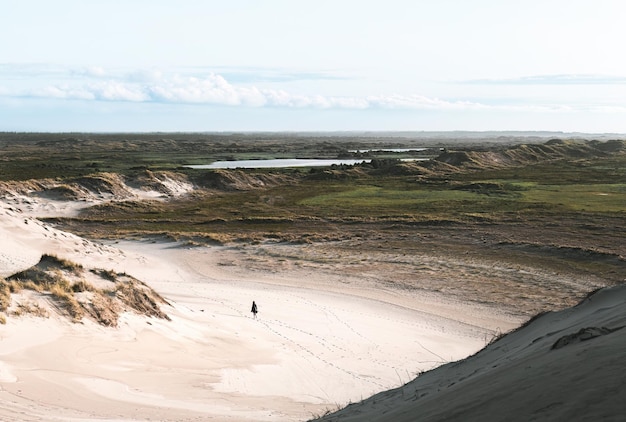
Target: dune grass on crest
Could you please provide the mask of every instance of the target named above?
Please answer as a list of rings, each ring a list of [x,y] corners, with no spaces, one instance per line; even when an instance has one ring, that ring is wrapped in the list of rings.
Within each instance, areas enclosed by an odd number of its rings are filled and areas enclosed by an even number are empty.
[[[79,322],[87,315],[103,326],[116,326],[121,312],[130,310],[146,316],[168,319],[170,317],[160,309],[160,304],[168,303],[161,296],[139,280],[124,273],[117,273],[111,270],[95,269],[89,270],[91,276],[107,282],[105,288],[98,288],[86,279],[88,271],[80,264],[48,254],[44,254],[37,265],[12,275],[6,279],[0,279],[0,319],[6,320],[6,315],[21,316],[26,314],[42,317],[48,317],[46,309],[36,302],[20,300],[14,304],[12,295],[24,292],[35,293],[35,297],[52,304],[60,313],[67,316],[74,322]]]

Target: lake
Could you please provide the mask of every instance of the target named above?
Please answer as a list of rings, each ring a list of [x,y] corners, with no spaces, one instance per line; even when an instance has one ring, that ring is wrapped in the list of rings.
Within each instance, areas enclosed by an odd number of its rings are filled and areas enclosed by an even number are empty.
[[[247,168],[278,168],[301,167],[324,167],[334,165],[352,165],[364,162],[369,162],[372,160],[354,159],[269,159],[265,160],[244,160],[222,161],[216,161],[210,164],[194,165],[186,165],[187,168],[200,169],[224,169]],[[428,160],[427,158],[421,159],[405,159],[401,161],[424,161]]]
[[[349,150],[349,152],[356,153],[381,152],[385,152],[402,153],[414,151],[425,151],[429,149],[427,148],[420,147],[418,148],[392,148],[370,149]]]
[[[188,165],[184,167],[199,169],[224,169],[247,168],[277,168],[300,167],[318,167],[336,165],[342,164],[351,165],[359,163],[372,161],[371,160],[339,159],[261,159],[259,160],[244,160],[222,161],[216,161],[210,164],[202,165]]]

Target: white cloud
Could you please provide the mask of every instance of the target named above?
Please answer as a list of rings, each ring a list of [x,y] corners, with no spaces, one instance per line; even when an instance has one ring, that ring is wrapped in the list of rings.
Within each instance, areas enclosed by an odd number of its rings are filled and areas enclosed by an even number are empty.
[[[284,89],[270,89],[253,86],[232,84],[219,74],[209,73],[201,77],[176,74],[166,75],[159,71],[146,71],[118,74],[99,68],[91,68],[72,73],[73,79],[61,83],[45,85],[38,88],[5,92],[4,95],[62,99],[172,103],[222,105],[231,106],[330,109],[355,109],[359,110],[373,108],[396,109],[466,109],[485,107],[479,104],[461,101],[449,101],[417,95],[400,95],[396,94],[360,97],[350,96],[304,95],[290,92]]]
[[[104,81],[106,82],[90,85],[87,89],[93,93],[96,99],[110,101],[122,101],[141,102],[148,101],[149,97],[142,88],[131,84],[126,84],[115,81]]]
[[[555,75],[537,75],[514,78],[498,79],[480,79],[461,81],[461,83],[467,84],[490,85],[621,85],[626,84],[626,77],[622,76],[605,75],[597,74],[557,74]]]
[[[415,109],[433,109],[452,110],[475,109],[484,109],[489,107],[480,103],[464,101],[449,101],[436,98],[432,98],[419,95],[388,95],[386,96],[378,96],[368,97],[368,101],[371,106],[396,109],[402,108]]]
[[[83,68],[71,72],[75,75],[79,77],[83,76],[86,77],[102,78],[107,76],[107,71],[103,67],[97,66],[90,66]]]
[[[70,99],[93,100],[97,98],[91,90],[80,88],[75,88],[65,85],[60,85],[58,86],[47,86],[40,88],[38,88],[24,92],[24,95],[14,95],[17,96],[35,97],[57,99]]]
[[[263,108],[281,108],[323,110],[335,109],[340,110],[416,110],[460,112],[465,111],[499,111],[511,113],[525,112],[538,113],[567,113],[581,111],[592,111],[598,113],[624,113],[626,109],[617,98],[612,103],[605,100],[590,101],[585,104],[533,101],[531,97],[522,99],[504,98],[489,102],[444,99],[432,96],[394,93],[362,96],[350,95],[345,96],[296,93],[284,88],[275,88],[273,84],[269,84],[270,88],[248,83],[231,83],[221,74],[209,72],[199,74],[197,69],[187,69],[177,73],[165,72],[157,69],[143,70],[106,69],[99,67],[90,67],[76,70],[44,65],[26,65],[31,76],[24,80],[15,80],[21,68],[16,65],[2,65],[0,69],[0,96],[17,98],[24,97],[48,99],[115,102],[177,104],[199,104],[234,107]],[[541,80],[578,81],[598,79],[561,75],[557,77],[535,77],[526,79],[534,84]],[[8,83],[2,87],[2,80]]]
[[[598,106],[590,109],[590,111],[594,113],[609,114],[619,114],[626,113],[626,106]]]
[[[93,83],[88,85],[75,87],[68,85],[52,85],[26,91],[20,94],[14,94],[11,96],[19,96],[56,99],[79,100],[123,101],[138,102],[150,100],[145,93],[135,87],[123,84],[113,81],[107,81],[100,83]]]
[[[267,100],[261,91],[254,87],[238,87],[231,84],[218,74],[211,73],[203,78],[175,76],[169,79],[164,78],[156,83],[145,86],[144,89],[148,94],[151,101],[178,103],[202,103],[234,106],[241,105],[258,107],[266,104]]]

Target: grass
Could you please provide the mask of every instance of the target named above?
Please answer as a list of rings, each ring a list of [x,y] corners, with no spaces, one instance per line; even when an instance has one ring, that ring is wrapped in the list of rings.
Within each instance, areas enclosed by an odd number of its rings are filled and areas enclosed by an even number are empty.
[[[522,202],[541,203],[548,204],[552,206],[562,206],[574,211],[583,211],[597,213],[622,213],[626,211],[626,184],[620,183],[613,184],[585,184],[551,185],[547,184],[537,185],[533,188],[526,190],[523,194]]]
[[[214,190],[210,195],[198,193],[193,197],[168,203],[150,202],[120,202],[95,206],[76,223],[116,234],[141,233],[182,233],[223,236],[226,229],[247,232],[253,230],[274,232],[287,230],[301,222],[320,220],[343,221],[403,220],[473,222],[478,218],[485,221],[500,221],[514,214],[520,218],[580,212],[623,215],[626,211],[624,187],[626,183],[626,156],[619,154],[590,159],[552,160],[519,167],[455,172],[423,178],[412,174],[400,175],[385,171],[385,165],[398,165],[394,160],[377,168],[365,167],[305,170],[284,169],[240,170],[242,177],[288,176],[294,181],[243,191]],[[174,170],[199,183],[213,180],[214,172],[182,168],[182,164],[203,163],[226,159],[316,157],[351,157],[351,150],[378,149],[382,147],[416,147],[415,141],[389,139],[361,136],[337,138],[271,134],[129,134],[0,134],[0,144],[5,160],[0,171],[0,180],[18,180],[47,177],[58,178],[61,183],[74,177],[105,172],[123,175],[136,175],[146,170]],[[389,153],[373,154],[370,158],[384,159]]]
[[[345,155],[349,149],[366,149],[359,140],[279,139],[268,134],[253,139],[243,135],[174,140],[145,135],[113,136],[96,135],[74,140],[51,134],[48,140],[13,144],[7,150],[7,165],[0,168],[0,179],[14,175],[37,177],[41,172],[73,186],[72,175],[103,172],[133,175],[132,183],[139,185],[148,173],[144,170],[173,169],[201,188],[191,194],[164,202],[152,201],[105,202],[89,209],[78,217],[50,220],[65,230],[90,238],[168,237],[192,245],[212,243],[280,241],[305,243],[368,238],[379,248],[386,248],[393,238],[399,243],[398,250],[414,249],[424,231],[442,237],[446,250],[458,239],[454,253],[493,253],[530,266],[539,260],[564,271],[571,269],[597,273],[612,280],[623,279],[621,262],[581,257],[579,253],[567,253],[561,246],[590,250],[596,248],[613,257],[623,256],[623,235],[626,225],[626,156],[623,152],[613,155],[584,155],[585,148],[565,158],[537,158],[513,167],[497,167],[493,161],[481,166],[480,154],[472,154],[472,170],[433,164],[422,166],[378,159],[377,164],[329,168],[241,170],[224,172],[184,169],[180,165],[226,159],[294,157],[327,157]],[[38,288],[47,288],[43,275],[29,274]],[[102,273],[103,277],[117,283],[119,275]],[[521,247],[538,244],[550,249],[547,257],[544,249]],[[516,150],[519,158],[532,151],[522,148]],[[543,149],[555,151],[560,147],[556,144]],[[101,175],[88,178],[95,184]],[[107,188],[107,179],[97,185]],[[85,292],[86,285],[74,289]],[[49,151],[48,157],[36,152]]]
[[[483,194],[453,189],[426,189],[415,186],[410,189],[398,189],[393,186],[356,186],[349,190],[307,198],[297,203],[311,209],[318,209],[324,217],[345,216],[347,210],[353,216],[405,216],[410,215],[416,217],[447,212],[451,214],[455,210],[463,210],[464,214],[497,208],[502,209],[503,202],[502,198],[486,198]]]
[[[81,279],[71,285],[71,291],[75,293],[88,292],[92,292],[96,290],[93,285],[92,285],[84,280]]]
[[[68,313],[71,318],[75,321],[80,321],[83,317],[85,313],[82,307],[71,290],[68,291],[63,285],[53,285],[50,290],[50,294],[62,305],[62,309]]]
[[[167,303],[162,297],[139,281],[129,276],[125,276],[125,280],[117,284],[115,292],[115,296],[121,300],[126,305],[132,309],[143,315],[160,318],[168,320],[170,319],[165,313],[160,310],[159,303]]]
[[[57,301],[62,305],[62,309],[67,312],[76,321],[80,320],[84,314],[80,305],[74,295],[74,287],[72,282],[68,280],[62,270],[74,272],[83,267],[79,265],[66,260],[62,260],[50,255],[43,255],[40,261],[40,265],[47,267],[53,262],[60,266],[48,271],[35,267],[10,277],[11,282],[10,286],[5,283],[2,286],[2,296],[5,300],[7,292],[10,300],[10,293],[16,293],[24,289],[33,290],[41,293],[47,292]],[[22,307],[18,309],[18,315],[25,313],[32,313],[37,314],[37,312],[27,312],[27,308]]]
[[[159,170],[181,170],[181,166],[189,164],[206,164],[219,160],[233,160],[257,158],[325,158],[352,157],[350,150],[375,148],[380,145],[381,137],[345,137],[330,139],[326,136],[314,136],[267,134],[111,134],[76,133],[41,134],[35,133],[0,133],[0,149],[3,154],[3,164],[0,168],[0,180],[19,180],[53,178],[69,178],[101,172],[128,174],[144,169]],[[397,139],[389,138],[389,143],[398,143]]]
[[[159,303],[168,303],[143,283],[125,274],[118,274],[111,270],[93,269],[89,271],[105,280],[115,283],[115,289],[98,289],[83,278],[73,281],[76,277],[81,277],[86,270],[79,264],[47,254],[42,256],[39,263],[35,266],[11,276],[6,280],[0,280],[0,312],[8,312],[12,304],[12,295],[27,290],[34,291],[56,304],[59,310],[67,315],[75,322],[79,322],[87,315],[91,316],[99,323],[106,326],[116,326],[120,311],[131,309],[143,315],[169,319],[167,315],[160,310]],[[22,302],[13,306],[12,315],[18,316],[28,314],[47,318],[47,311],[37,304]]]
[[[6,311],[10,307],[11,303],[11,288],[9,283],[4,280],[0,280],[0,311]]]
[[[514,212],[518,217],[568,213],[573,215],[580,211],[604,215],[623,215],[626,211],[626,180],[619,180],[615,183],[561,182],[557,174],[546,176],[543,181],[505,178],[510,170],[499,172],[491,171],[472,175],[473,181],[450,180],[421,183],[405,177],[366,177],[340,181],[311,181],[303,180],[296,184],[249,191],[219,192],[206,196],[198,195],[192,199],[152,205],[133,206],[118,204],[103,204],[86,213],[83,222],[101,224],[113,223],[119,232],[217,233],[216,227],[227,225],[244,230],[250,229],[275,231],[287,229],[299,221],[367,219],[400,219],[420,221],[475,221],[476,215],[493,222],[508,217]],[[560,169],[568,173],[566,164],[559,164]],[[534,174],[527,169],[526,174]]]
[[[105,270],[101,269],[103,270],[92,270],[93,273],[97,274],[104,279],[105,279],[109,281],[115,282],[117,278],[117,274],[115,271],[111,270]]]
[[[12,313],[15,316],[20,316],[29,315],[42,318],[48,318],[49,314],[47,310],[43,307],[37,303],[29,302],[21,302],[23,303],[18,303],[15,309]]]
[[[43,254],[41,258],[40,262],[45,265],[52,265],[57,267],[60,269],[69,271],[75,273],[81,271],[83,267],[79,264],[66,259],[62,259],[52,254]]]
[[[308,420],[311,422],[315,422],[313,421],[320,419],[338,411],[345,407],[338,404],[335,404],[334,408],[329,407],[327,406],[323,411],[316,413],[312,413],[312,419]]]

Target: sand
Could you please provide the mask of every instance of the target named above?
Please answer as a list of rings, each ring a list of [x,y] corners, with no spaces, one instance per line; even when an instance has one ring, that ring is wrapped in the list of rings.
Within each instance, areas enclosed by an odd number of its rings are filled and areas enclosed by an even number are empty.
[[[471,355],[486,345],[495,333],[516,327],[522,318],[436,294],[361,283],[358,274],[344,274],[339,263],[333,271],[320,273],[305,266],[292,266],[285,271],[269,258],[266,265],[247,266],[245,256],[255,245],[192,247],[172,242],[149,240],[96,243],[59,230],[35,218],[44,210],[46,216],[75,213],[79,207],[49,202],[27,203],[14,199],[0,203],[0,276],[7,276],[36,264],[43,253],[54,254],[92,268],[111,269],[138,277],[167,299],[171,305],[162,307],[172,321],[125,313],[116,328],[105,328],[87,319],[75,324],[52,310],[49,318],[9,316],[5,325],[0,325],[0,420],[105,421],[302,421],[407,382],[421,372]],[[253,319],[250,309],[253,299],[259,306],[258,319]]]
[[[556,312],[549,312],[536,317],[520,328],[492,343],[478,353],[459,362],[443,365],[419,377],[400,388],[381,393],[327,416],[322,420],[336,422],[377,421],[418,422],[451,421],[456,422],[502,420],[517,422],[534,421],[623,421],[626,410],[624,399],[624,352],[626,345],[626,284],[601,289],[575,306]]]

